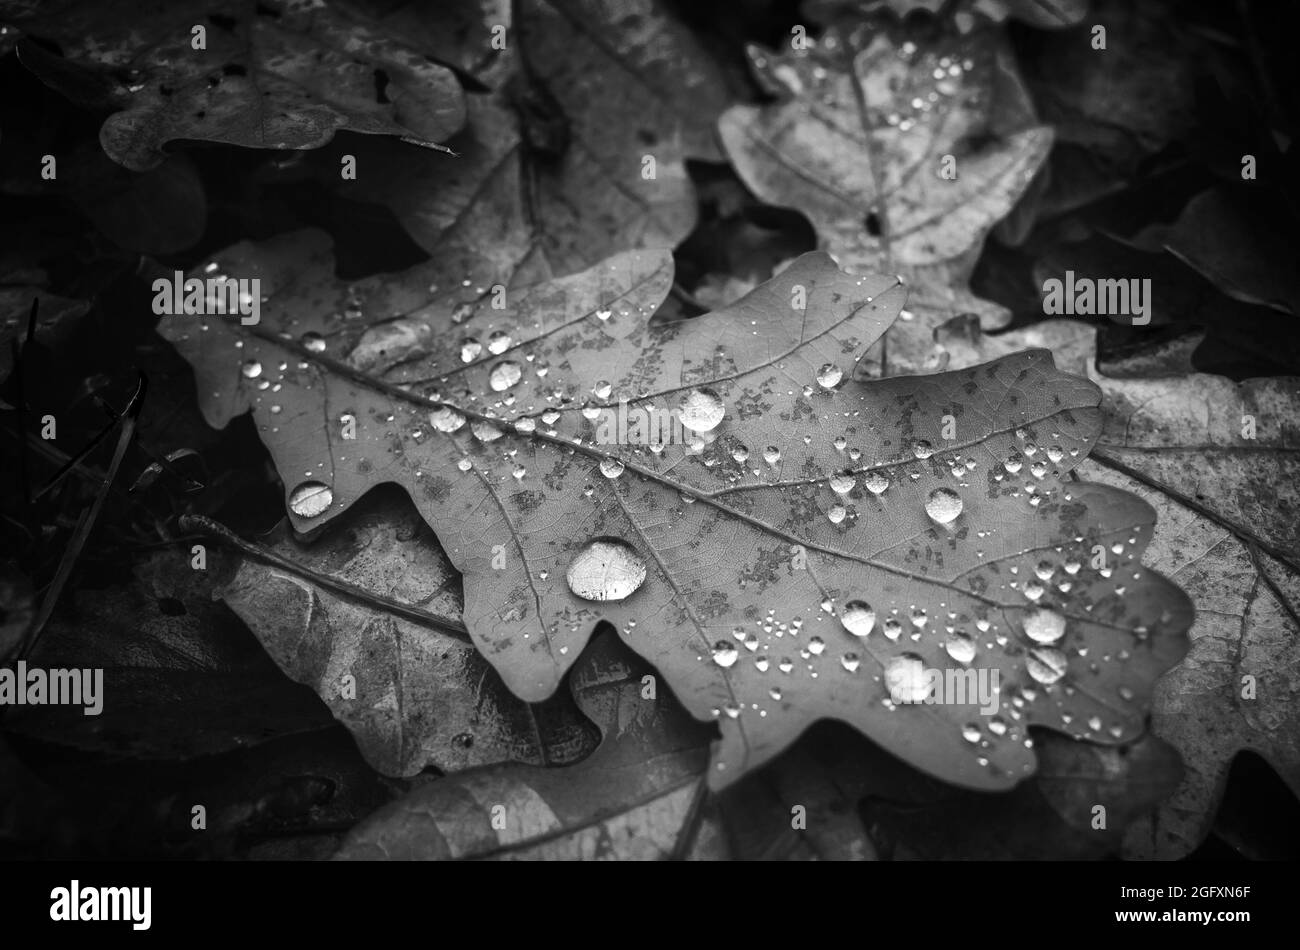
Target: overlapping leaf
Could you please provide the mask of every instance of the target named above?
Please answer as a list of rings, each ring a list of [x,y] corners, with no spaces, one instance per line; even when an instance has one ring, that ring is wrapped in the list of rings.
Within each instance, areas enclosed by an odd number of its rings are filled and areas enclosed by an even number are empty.
[[[836,22],[808,49],[771,52],[751,49],[750,56],[758,80],[779,99],[769,106],[734,106],[719,120],[720,133],[729,158],[750,188],[767,202],[797,208],[811,219],[823,247],[846,269],[905,274],[913,288],[906,307],[914,320],[900,324],[894,332],[924,338],[940,323],[962,313],[976,313],[985,329],[1004,325],[1011,317],[1004,308],[973,295],[966,286],[986,233],[1009,212],[1047,156],[1052,130],[1037,124],[1030,101],[1002,37],[986,27],[964,35],[879,28],[864,22]]]
[[[334,713],[352,732],[368,762],[382,774],[410,776],[430,766],[447,772],[511,761],[556,766],[580,760],[596,746],[595,729],[560,695],[537,707],[516,700],[461,632],[460,580],[420,516],[401,498],[375,493],[353,509],[326,538],[307,546],[285,536],[276,537],[270,550],[285,561],[281,565],[243,558],[235,576],[217,593],[250,626],[282,669],[291,677],[313,687]],[[341,581],[343,588],[326,587],[326,579]]]
[[[0,7],[0,20],[36,37],[58,43],[62,59],[30,41],[19,45],[23,61],[51,86],[89,104],[115,110],[101,129],[100,141],[111,158],[136,171],[159,164],[164,146],[174,139],[195,139],[251,147],[288,149],[320,147],[340,129],[442,142],[461,127],[465,119],[463,94],[453,72],[404,44],[402,37],[373,28],[361,8],[344,2],[305,4],[276,0],[214,5],[196,0],[148,3],[6,0]],[[194,49],[195,26],[205,29],[204,49]]]
[[[1271,764],[1291,789],[1300,792],[1300,725],[1296,716],[1300,677],[1300,564],[1297,508],[1300,382],[1293,378],[1258,379],[1236,384],[1222,377],[1196,374],[1174,379],[1102,381],[1108,412],[1096,455],[1103,465],[1089,460],[1081,474],[1142,495],[1156,510],[1160,520],[1151,545],[1151,562],[1193,592],[1197,613],[1187,659],[1159,680],[1152,698],[1152,729],[1180,751],[1189,766],[1185,782],[1154,816],[1131,831],[1125,845],[1134,857],[1178,858],[1197,848],[1208,832],[1224,790],[1232,759],[1241,750],[1255,751]]]
[[[514,860],[559,859],[638,859],[717,856],[724,847],[712,825],[699,826],[709,730],[691,720],[669,696],[648,693],[649,672],[607,635],[595,639],[574,672],[571,685],[575,701],[600,727],[605,739],[596,753],[569,769],[559,770],[517,765],[471,770],[424,785],[372,815],[349,833],[335,858],[345,860],[410,860],[488,858]]]
[[[709,781],[721,786],[775,755],[817,718],[842,718],[925,771],[973,787],[1007,788],[1033,771],[1031,722],[1109,743],[1140,735],[1149,682],[1182,655],[1191,609],[1180,591],[1138,563],[1154,518],[1147,505],[1104,486],[1062,484],[1101,426],[1094,385],[1055,370],[1047,352],[1027,352],[959,373],[851,384],[853,363],[898,313],[905,291],[895,278],[846,276],[822,252],[806,255],[729,309],[664,327],[647,321],[672,281],[667,253],[626,252],[582,273],[511,294],[505,311],[484,302],[457,327],[441,309],[410,310],[423,293],[420,272],[353,287],[375,326],[365,331],[345,314],[349,292],[332,278],[322,242],[291,234],[264,247],[239,246],[220,256],[217,269],[262,279],[262,325],[182,315],[164,320],[160,329],[194,365],[205,416],[218,427],[250,408],[283,478],[295,525],[307,530],[340,514],[374,484],[403,484],[465,578],[464,620],[475,643],[516,695],[531,702],[551,695],[601,618],[614,623],[626,643],[655,666],[693,715],[719,718],[722,734]],[[901,663],[996,669],[1001,679],[996,722],[966,705],[894,705],[884,673]],[[622,539],[646,573],[639,589],[575,595],[564,578],[576,559],[600,538]],[[623,402],[661,417],[692,407],[715,424],[659,440],[627,431],[616,445],[596,429],[602,408],[616,417]],[[375,349],[385,316],[424,326],[403,348]],[[855,602],[868,604],[875,620],[867,637],[852,635],[842,621]],[[1083,569],[1100,543],[1116,550],[1112,570]],[[357,420],[355,442],[340,438],[348,418]]]

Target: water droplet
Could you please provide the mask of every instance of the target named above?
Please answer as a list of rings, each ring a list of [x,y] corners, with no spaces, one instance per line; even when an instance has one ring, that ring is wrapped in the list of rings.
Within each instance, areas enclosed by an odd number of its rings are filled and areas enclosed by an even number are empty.
[[[1006,471],[1011,474],[1016,474],[1021,470],[1023,463],[1023,457],[1018,453],[1013,453],[1004,461],[1003,465]]]
[[[482,345],[476,340],[471,338],[462,341],[460,355],[461,359],[463,363],[470,363],[479,357],[482,351]]]
[[[243,363],[241,367],[241,373],[245,378],[252,379],[258,378],[262,373],[263,369],[260,361],[253,359]]]
[[[848,652],[841,657],[841,664],[844,669],[850,673],[855,672],[860,668],[860,659],[856,653]]]
[[[526,468],[522,465],[517,465],[512,472],[513,477],[517,480],[522,480],[526,474]],[[544,575],[542,579],[545,579]]]
[[[847,473],[832,475],[829,480],[829,484],[831,489],[838,494],[847,494],[852,490],[856,483],[854,476]]]
[[[490,423],[482,421],[471,423],[471,431],[473,435],[481,441],[486,443],[494,441],[502,437],[503,433],[501,429]]]
[[[612,392],[612,384],[604,380],[599,380],[594,385],[592,391],[595,396],[599,399],[608,399]]]
[[[930,686],[922,658],[914,653],[904,653],[889,660],[885,667],[884,675],[885,683],[891,697],[895,702],[906,703],[919,703],[924,701],[930,693]]]
[[[785,674],[789,674],[793,669],[793,661],[788,658],[782,658],[778,663],[778,669]]]
[[[941,487],[931,491],[925,505],[927,513],[935,522],[942,524],[948,524],[957,518],[961,513],[963,505],[961,498],[957,493],[945,487]]]
[[[646,565],[640,555],[628,544],[618,539],[596,539],[587,543],[572,560],[566,572],[566,580],[571,591],[580,598],[593,601],[619,601],[627,598],[641,586],[646,576]]]
[[[977,725],[971,724],[965,724],[962,729],[962,736],[968,742],[974,744],[979,742],[981,738],[981,733]]]
[[[712,647],[712,657],[715,664],[725,669],[734,665],[738,658],[739,654],[734,645],[725,641],[719,641]]]
[[[465,424],[465,418],[462,414],[447,406],[442,406],[431,411],[429,417],[430,422],[437,431],[445,433],[455,432]]]
[[[820,656],[824,651],[825,647],[825,641],[820,637],[814,636],[809,640],[807,649],[811,654]]]
[[[549,426],[553,425],[561,418],[561,413],[557,411],[552,410],[543,413],[541,418],[543,423]]]
[[[522,377],[522,369],[518,363],[508,360],[496,364],[489,373],[489,383],[492,389],[497,392],[502,392],[509,389],[518,383]]]
[[[930,443],[925,440],[915,440],[910,447],[915,458],[923,460],[929,458],[933,453],[933,449]]]
[[[965,664],[971,662],[976,654],[976,646],[974,642],[968,635],[959,632],[951,635],[945,643],[945,650],[954,661]]]
[[[495,355],[499,355],[509,349],[512,343],[512,338],[508,332],[498,330],[491,333],[488,340],[488,349],[491,354]]]
[[[781,457],[781,452],[776,446],[769,446],[764,449],[763,456],[765,461],[770,465],[775,466]]]
[[[621,460],[616,458],[604,458],[600,463],[600,471],[606,477],[612,479],[616,479],[623,473],[625,466]]]
[[[870,471],[865,474],[864,479],[864,485],[870,492],[876,495],[880,495],[888,488],[889,480],[886,476],[877,471]]]
[[[292,511],[300,517],[309,518],[317,517],[328,509],[332,503],[333,497],[332,491],[329,487],[318,481],[309,481],[299,484],[292,492],[289,499],[289,505]]]
[[[462,457],[457,463],[457,467],[462,472],[468,472],[472,467],[472,461],[467,457]]]
[[[1050,685],[1060,680],[1065,673],[1068,665],[1068,660],[1064,653],[1059,650],[1048,647],[1042,647],[1030,651],[1027,660],[1027,668],[1030,675],[1036,682],[1045,685]]]
[[[1045,608],[1041,608],[1028,613],[1024,620],[1024,632],[1035,642],[1049,644],[1059,641],[1064,634],[1066,622],[1064,617],[1052,610]]]
[[[693,432],[708,432],[715,428],[722,420],[725,414],[725,408],[721,399],[716,393],[708,389],[693,389],[685,394],[678,406],[678,416],[683,426]]]
[[[842,624],[849,633],[858,637],[866,637],[874,627],[876,617],[873,609],[867,602],[860,600],[852,600],[845,604],[840,613],[840,619]]]
[[[817,374],[817,382],[824,388],[830,389],[838,385],[842,380],[843,376],[843,372],[833,364],[827,363],[820,368]]]
[[[843,505],[835,504],[827,511],[827,517],[832,524],[839,524],[845,519],[847,512]]]
[[[912,625],[918,629],[923,629],[926,625],[928,621],[927,612],[922,608],[918,607],[913,610],[910,618]]]
[[[514,424],[516,432],[523,434],[532,434],[536,429],[536,420],[530,417],[523,417],[516,420]]]
[[[902,624],[898,619],[891,617],[884,620],[882,627],[883,634],[890,640],[896,640],[899,636],[902,630]]]
[[[739,463],[744,463],[749,457],[749,449],[743,445],[738,445],[731,453],[733,459]]]
[[[300,337],[300,342],[304,349],[313,353],[320,353],[325,351],[327,343],[324,337],[318,333],[314,332],[307,332]]]

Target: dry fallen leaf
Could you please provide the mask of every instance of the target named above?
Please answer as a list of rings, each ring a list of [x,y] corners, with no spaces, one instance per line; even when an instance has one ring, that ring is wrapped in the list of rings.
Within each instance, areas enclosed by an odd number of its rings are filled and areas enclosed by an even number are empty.
[[[1300,793],[1300,619],[1295,606],[1300,602],[1300,519],[1298,515],[1300,380],[1293,378],[1254,379],[1237,384],[1223,377],[1195,374],[1184,377],[1141,381],[1098,378],[1105,394],[1106,422],[1094,455],[1079,471],[1083,477],[1115,485],[1144,497],[1157,511],[1158,523],[1149,552],[1150,563],[1191,592],[1197,609],[1188,656],[1159,680],[1152,698],[1152,731],[1179,749],[1188,771],[1178,792],[1128,834],[1125,847],[1133,857],[1181,859],[1200,845],[1213,822],[1233,757],[1241,750],[1255,751],[1271,764],[1294,792]],[[1249,416],[1254,422],[1254,438],[1242,437]]]
[[[513,765],[466,771],[422,785],[353,828],[334,857],[340,860],[437,860],[483,858],[503,860],[658,859],[673,857],[719,857],[725,846],[701,812],[709,730],[686,715],[670,696],[646,695],[655,678],[608,634],[595,638],[572,673],[574,701],[599,725],[605,739],[594,754],[563,770]]]
[[[578,761],[595,748],[598,737],[588,721],[560,695],[536,707],[516,699],[471,644],[461,624],[461,581],[427,526],[402,495],[391,492],[370,494],[311,546],[299,542],[283,531],[265,542],[285,565],[243,558],[234,577],[216,592],[257,635],[271,656],[290,677],[314,688],[338,719],[351,730],[368,762],[382,774],[411,776],[430,766],[445,772],[509,761],[556,766]],[[341,580],[356,593],[329,587],[322,579]]]
[[[772,105],[731,107],[718,124],[729,157],[747,186],[769,203],[797,208],[812,221],[822,247],[850,271],[903,274],[911,287],[906,314],[890,335],[927,338],[935,326],[954,316],[974,312],[986,330],[1005,325],[1011,317],[1005,308],[977,297],[966,287],[987,232],[1011,210],[1048,154],[1052,130],[1039,124],[1006,44],[998,31],[985,27],[963,36],[948,32],[879,28],[853,21],[833,23],[808,50],[749,51],[759,83],[779,99]]]
[[[252,147],[286,149],[315,148],[330,140],[337,130],[407,137],[432,143],[444,141],[465,123],[464,97],[454,73],[406,45],[401,36],[370,27],[364,8],[340,0],[306,5],[280,0],[244,2],[215,14],[195,0],[142,3],[117,0],[58,0],[36,4],[18,0],[0,1],[0,21],[36,38],[57,42],[62,58],[25,39],[19,43],[19,58],[52,88],[110,111],[99,136],[108,155],[131,170],[144,171],[163,161],[163,147],[175,139],[192,139]]]

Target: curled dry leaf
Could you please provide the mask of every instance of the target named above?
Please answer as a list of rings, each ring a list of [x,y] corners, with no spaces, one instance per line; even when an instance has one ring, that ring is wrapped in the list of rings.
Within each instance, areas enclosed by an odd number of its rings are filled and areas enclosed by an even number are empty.
[[[1139,564],[1155,516],[1139,499],[1101,485],[1067,485],[1061,480],[1087,452],[1101,424],[1096,386],[1055,369],[1045,351],[1026,352],[955,373],[854,384],[853,364],[897,316],[905,291],[894,277],[846,275],[821,251],[803,257],[724,311],[663,326],[648,320],[672,285],[672,260],[668,252],[628,252],[583,272],[512,293],[503,312],[484,301],[457,325],[438,307],[418,309],[420,272],[365,283],[370,327],[341,313],[348,297],[321,242],[291,234],[263,246],[241,245],[222,253],[216,267],[262,279],[262,323],[250,329],[235,319],[168,317],[159,329],[193,365],[205,418],[218,427],[250,409],[282,477],[294,526],[308,530],[341,514],[374,484],[402,484],[465,579],[464,621],[474,642],[516,695],[530,702],[552,695],[601,618],[656,668],[693,716],[722,724],[709,782],[722,786],[774,756],[817,718],[842,718],[916,766],[949,781],[981,788],[1008,788],[1034,771],[1031,723],[1109,744],[1140,735],[1150,682],[1183,655],[1191,614],[1185,594]],[[975,704],[897,705],[886,682],[919,667],[998,671],[997,716],[980,716]],[[610,544],[645,566],[643,582],[590,583]],[[424,329],[408,339],[444,341],[441,346],[374,346],[395,315]],[[1086,570],[1094,546],[1117,550],[1115,568]],[[340,439],[345,417],[356,419],[356,440]]]
[[[1197,608],[1188,657],[1158,681],[1152,697],[1152,731],[1175,746],[1188,764],[1187,777],[1175,796],[1127,835],[1126,848],[1133,857],[1180,858],[1197,848],[1208,832],[1224,790],[1233,756],[1244,749],[1258,753],[1276,769],[1291,790],[1300,795],[1300,616],[1300,498],[1295,487],[1300,481],[1300,380],[1293,378],[1254,379],[1237,384],[1223,377],[1199,375],[1146,381],[1099,379],[1108,411],[1096,454],[1079,472],[1143,496],[1160,518],[1148,553],[1152,564],[1191,591]]]
[[[470,643],[461,624],[461,581],[426,524],[399,492],[368,495],[315,544],[303,544],[281,529],[268,548],[302,570],[243,557],[234,577],[216,593],[250,626],[279,666],[292,678],[313,687],[335,715],[352,732],[368,762],[382,774],[411,776],[430,766],[445,772],[509,761],[558,766],[578,761],[596,747],[595,729],[560,695],[534,707],[515,698]],[[322,584],[320,578],[339,579],[357,591],[353,596]],[[398,614],[387,602],[396,601],[408,609]]]
[[[903,274],[911,286],[906,315],[891,334],[927,338],[934,327],[955,315],[975,313],[986,330],[1005,325],[1011,316],[1004,308],[975,296],[966,286],[987,232],[1011,210],[1046,157],[1053,137],[1050,129],[1039,124],[1005,41],[995,29],[978,29],[963,35],[835,23],[809,49],[772,52],[751,48],[750,59],[761,85],[779,98],[773,105],[731,107],[718,123],[723,144],[741,179],[765,201],[798,209],[811,219],[822,246],[850,271]]]
[[[567,769],[548,769],[519,765],[498,766],[450,775],[420,787],[369,817],[349,833],[335,857],[341,860],[435,860],[485,858],[512,860],[561,859],[658,859],[674,856],[716,857],[724,846],[711,826],[701,827],[704,776],[710,730],[689,718],[668,694],[659,695],[649,671],[607,634],[595,638],[571,673],[573,700],[600,728],[604,739],[594,754]]]
[[[49,85],[83,101],[93,88],[90,105],[114,109],[100,131],[100,142],[112,159],[138,172],[162,162],[164,145],[175,139],[194,139],[250,147],[288,149],[315,148],[327,142],[340,129],[441,143],[460,128],[465,120],[463,95],[453,72],[406,45],[401,37],[373,27],[362,8],[337,0],[311,4],[272,0],[225,5],[216,13],[197,0],[153,0],[144,6],[135,0],[57,0],[40,3],[0,1],[0,22],[60,46],[62,59],[28,40],[19,44],[20,58]],[[195,48],[201,28],[204,48]]]

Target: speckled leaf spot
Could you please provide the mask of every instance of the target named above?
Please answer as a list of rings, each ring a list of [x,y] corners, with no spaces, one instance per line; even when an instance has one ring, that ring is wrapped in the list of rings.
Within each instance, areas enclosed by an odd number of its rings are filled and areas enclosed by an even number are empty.
[[[1113,745],[1140,736],[1153,680],[1183,655],[1192,608],[1181,590],[1139,564],[1155,518],[1149,506],[1122,490],[1066,480],[1101,428],[1097,386],[1055,369],[1048,351],[1027,351],[957,372],[856,383],[854,363],[898,315],[908,289],[895,277],[846,275],[822,252],[809,253],[729,308],[688,321],[649,320],[670,289],[674,267],[668,251],[623,252],[583,272],[519,290],[504,312],[485,304],[457,322],[442,307],[421,305],[419,270],[349,288],[334,279],[328,246],[318,237],[291,234],[260,246],[236,245],[209,266],[260,277],[265,299],[257,327],[201,317],[165,317],[159,329],[193,364],[205,417],[217,427],[249,409],[285,483],[286,502],[302,483],[320,482],[332,492],[324,511],[289,516],[301,531],[325,523],[381,481],[404,486],[464,577],[464,620],[474,642],[516,695],[531,702],[552,695],[602,618],[655,669],[694,717],[719,722],[709,781],[720,788],[778,753],[817,718],[845,720],[910,763],[950,782],[986,789],[1009,788],[1035,769],[1030,724]],[[993,706],[894,702],[891,677],[904,667],[977,673],[998,686]],[[666,418],[691,422],[645,438],[633,420]],[[366,320],[348,318],[347,300],[368,299]],[[505,388],[492,383],[506,361],[520,368]],[[336,435],[343,415],[356,419],[354,440]],[[384,336],[393,319],[420,331]],[[240,372],[251,358],[264,368],[254,380]],[[801,287],[807,307],[791,309]]]

